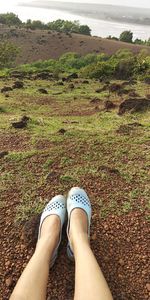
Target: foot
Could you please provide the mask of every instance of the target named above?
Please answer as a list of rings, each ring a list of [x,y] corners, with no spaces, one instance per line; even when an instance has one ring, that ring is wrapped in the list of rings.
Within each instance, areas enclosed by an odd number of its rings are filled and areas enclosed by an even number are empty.
[[[64,224],[66,216],[66,201],[65,197],[61,195],[57,195],[51,199],[44,209],[41,216],[39,230],[38,238],[38,242],[37,246],[38,246],[44,243],[45,244],[47,249],[51,249],[52,254],[51,257],[51,262],[50,267],[52,267],[58,255],[58,249],[61,242],[62,232],[62,228]]]
[[[69,236],[69,240],[73,250],[74,252],[74,248],[76,244],[77,242],[78,244],[79,239],[83,239],[87,241],[88,241],[88,222],[87,215],[84,210],[83,210],[79,208],[75,208],[71,213],[70,221]]]
[[[53,246],[53,251],[56,248],[59,242],[60,236],[61,227],[61,223],[60,218],[56,215],[51,215],[47,217],[46,217],[44,221],[43,222],[41,229],[41,233],[40,235],[39,242],[45,240],[47,240],[48,244],[54,245]]]

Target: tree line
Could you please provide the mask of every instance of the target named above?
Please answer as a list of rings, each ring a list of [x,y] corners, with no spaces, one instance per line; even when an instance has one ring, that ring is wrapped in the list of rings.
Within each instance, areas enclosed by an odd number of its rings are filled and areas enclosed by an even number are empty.
[[[43,30],[54,30],[59,32],[70,33],[74,33],[86,35],[91,35],[91,30],[88,25],[79,25],[81,24],[77,21],[71,21],[58,19],[58,20],[46,23],[43,22],[39,20],[32,20],[28,19],[26,22],[22,22],[19,18],[18,16],[13,13],[8,13],[4,14],[0,14],[0,24],[6,25],[9,26],[14,26],[22,28],[22,27],[28,29],[34,30],[38,29]]]
[[[148,40],[144,40],[137,38],[134,40],[133,39],[133,32],[129,31],[124,31],[120,34],[119,38],[118,38],[114,36],[109,35],[107,38],[108,39],[116,40],[117,41],[121,41],[125,42],[130,43],[141,45],[145,45],[150,46],[150,37]]]
[[[0,24],[3,24],[9,26],[23,27],[24,28],[34,30],[38,29],[41,30],[53,30],[58,32],[71,33],[76,33],[86,35],[91,35],[91,30],[88,25],[80,25],[79,21],[71,21],[58,19],[58,20],[46,23],[43,22],[39,20],[33,20],[29,19],[25,22],[22,22],[16,14],[12,13],[7,13],[3,14],[0,14]],[[110,35],[106,38],[118,41],[122,41],[124,42],[150,46],[150,37],[148,40],[144,40],[137,38],[133,41],[133,32],[129,31],[123,31],[118,38]]]

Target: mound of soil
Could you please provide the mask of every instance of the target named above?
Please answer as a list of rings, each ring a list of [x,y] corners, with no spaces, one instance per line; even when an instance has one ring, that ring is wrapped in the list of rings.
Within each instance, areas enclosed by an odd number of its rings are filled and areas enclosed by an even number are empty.
[[[42,94],[48,94],[48,91],[47,90],[43,88],[39,88],[38,91],[39,92]]]
[[[71,82],[68,86],[68,88],[72,90],[73,89],[75,88],[74,84],[72,83]]]
[[[122,85],[120,84],[114,83],[109,86],[109,91],[112,92],[117,92],[121,90],[122,89]]]
[[[17,129],[22,129],[26,127],[28,122],[30,118],[26,116],[23,116],[20,121],[16,122],[14,122],[13,121],[12,126]]]
[[[24,87],[24,83],[21,81],[17,81],[13,84],[12,88],[15,89],[22,89]]]
[[[43,80],[47,80],[53,78],[53,74],[48,71],[42,71],[44,72],[39,72],[35,75],[33,77],[34,80],[40,79]]]
[[[129,112],[129,111],[133,113],[134,112],[140,112],[145,111],[145,110],[150,108],[150,100],[149,100],[145,98],[130,98],[126,100],[121,103],[119,107],[119,110],[118,114],[121,115],[125,113],[125,112]]]
[[[29,247],[35,247],[36,245],[38,235],[38,231],[40,220],[41,214],[37,214],[29,219],[24,225],[22,231],[21,239],[26,246]]]
[[[95,90],[96,93],[100,93],[104,91],[107,91],[109,89],[109,85],[107,84],[106,84],[101,88],[99,88]]]
[[[58,131],[59,134],[64,135],[66,132],[66,130],[62,128]]]
[[[113,175],[120,175],[120,174],[119,170],[118,170],[114,168],[112,168],[108,166],[103,165],[99,167],[98,170],[99,171],[105,172]]]
[[[116,106],[112,101],[108,100],[107,99],[104,103],[104,109],[108,111],[109,110],[116,108]]]
[[[12,91],[13,90],[12,87],[5,86],[1,89],[1,93],[8,92],[8,91]]]
[[[96,97],[94,98],[90,101],[90,103],[95,104],[99,104],[100,103],[100,99]]]
[[[140,96],[137,92],[133,91],[130,91],[129,93],[129,97],[140,97]]]
[[[140,123],[134,122],[135,123],[131,123],[124,125],[120,125],[120,126],[117,130],[116,132],[120,134],[127,135],[128,135],[135,129],[139,127],[143,127],[142,126]]]

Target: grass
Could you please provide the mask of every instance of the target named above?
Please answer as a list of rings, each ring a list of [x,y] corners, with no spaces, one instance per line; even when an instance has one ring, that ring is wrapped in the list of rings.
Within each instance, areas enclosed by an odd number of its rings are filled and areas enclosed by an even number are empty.
[[[40,199],[34,199],[34,201],[31,201],[32,198],[30,194],[25,194],[24,198],[21,202],[19,206],[17,208],[16,217],[15,221],[18,223],[19,222],[27,221],[31,215],[40,214],[44,208],[45,204],[45,202]]]
[[[25,89],[10,91],[10,97],[6,100],[4,95],[0,95],[0,135],[1,139],[0,144],[1,150],[5,146],[9,152],[8,157],[3,158],[1,167],[2,175],[1,179],[2,185],[3,198],[7,197],[7,193],[8,187],[14,185],[18,194],[21,198],[20,203],[17,208],[16,219],[20,221],[26,220],[32,215],[41,211],[46,201],[45,199],[56,194],[68,191],[68,188],[74,185],[87,186],[88,190],[96,191],[94,198],[99,204],[99,212],[101,218],[106,218],[111,214],[115,214],[120,215],[129,213],[136,209],[144,211],[148,210],[148,179],[147,172],[149,168],[149,144],[150,112],[134,114],[126,114],[122,116],[117,115],[118,108],[110,112],[99,111],[95,111],[95,105],[91,104],[90,100],[95,97],[101,99],[100,105],[101,109],[107,94],[105,93],[97,94],[95,90],[104,85],[94,80],[90,80],[90,84],[84,85],[78,83],[74,80],[75,89],[72,91],[68,89],[68,82],[63,86],[57,86],[55,81],[38,80],[36,81],[24,80]],[[31,119],[25,129],[17,130],[11,127],[12,120],[17,120],[23,115],[27,115]],[[119,134],[117,131],[121,125],[126,125],[133,122],[138,122],[144,126],[136,128],[128,134]],[[136,87],[137,91],[143,96],[145,91],[150,94],[149,87],[139,82]],[[49,95],[43,95],[37,92],[38,87],[47,88]],[[100,169],[103,166],[118,170],[118,176],[110,172],[112,171]],[[112,93],[111,100],[119,103],[120,99]],[[24,145],[20,141],[20,137],[23,141],[26,136],[30,137]],[[64,135],[58,132],[63,127],[66,131]],[[41,148],[37,149],[38,142],[41,142]],[[0,81],[0,89],[5,83]],[[57,92],[61,92],[61,95],[52,95]],[[14,145],[18,145],[16,150]],[[12,82],[10,79],[9,86]],[[144,199],[142,203],[140,199]]]

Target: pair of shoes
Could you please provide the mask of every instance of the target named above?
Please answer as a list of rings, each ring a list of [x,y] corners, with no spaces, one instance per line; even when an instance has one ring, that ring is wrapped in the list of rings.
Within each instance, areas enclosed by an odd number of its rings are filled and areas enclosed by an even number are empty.
[[[68,194],[67,200],[67,202],[65,197],[61,195],[55,196],[46,206],[41,216],[40,224],[39,229],[38,239],[40,239],[42,225],[44,221],[48,216],[53,215],[57,215],[60,219],[61,223],[60,238],[57,246],[54,252],[50,263],[50,267],[52,267],[53,266],[58,255],[58,249],[60,245],[62,237],[62,229],[66,219],[68,213],[67,235],[68,237],[67,253],[69,258],[72,260],[74,259],[74,256],[72,248],[69,239],[69,235],[70,221],[71,213],[75,208],[79,208],[85,211],[86,215],[87,215],[88,225],[88,237],[90,237],[90,233],[91,211],[91,204],[89,199],[86,193],[83,189],[76,187],[75,187],[70,190]]]

